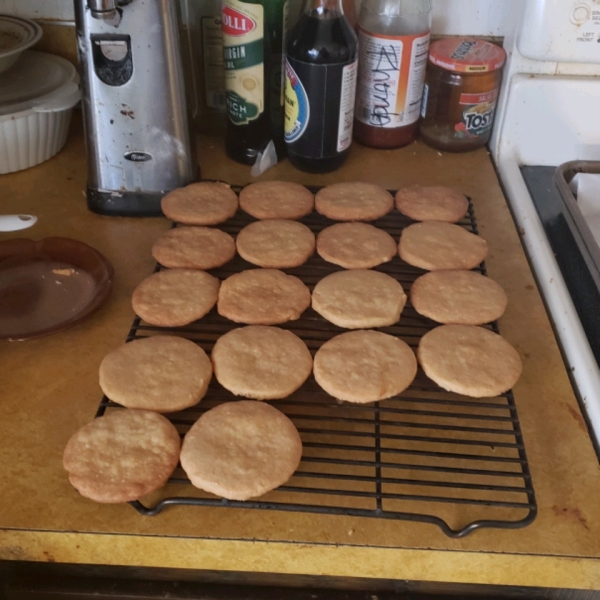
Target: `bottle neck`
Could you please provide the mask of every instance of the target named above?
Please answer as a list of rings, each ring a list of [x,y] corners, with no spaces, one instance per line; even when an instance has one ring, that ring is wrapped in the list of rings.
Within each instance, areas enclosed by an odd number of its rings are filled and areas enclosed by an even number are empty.
[[[304,10],[305,14],[322,18],[333,18],[343,15],[342,0],[305,0]]]

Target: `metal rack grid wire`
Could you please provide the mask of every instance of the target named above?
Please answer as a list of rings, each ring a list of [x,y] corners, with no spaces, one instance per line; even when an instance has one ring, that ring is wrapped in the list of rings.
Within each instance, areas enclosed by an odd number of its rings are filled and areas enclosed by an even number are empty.
[[[298,470],[288,483],[258,499],[244,502],[221,499],[193,487],[179,466],[162,492],[167,495],[149,507],[138,501],[131,503],[139,513],[150,517],[173,505],[276,510],[403,520],[435,524],[449,537],[460,538],[480,528],[519,529],[532,523],[538,511],[513,391],[494,398],[470,398],[443,391],[419,370],[416,379],[406,391],[396,397],[368,405],[341,404],[322,390],[311,376],[299,390],[286,399],[270,402],[294,421],[303,441],[303,458]],[[196,342],[209,353],[218,337],[239,325],[226,320],[213,309],[207,316],[188,326],[173,329],[151,326],[135,317],[127,341],[159,334],[180,335]],[[281,325],[304,340],[312,354],[327,340],[344,331],[309,309],[298,320]],[[205,411],[223,402],[237,399],[213,378],[206,396],[197,406],[168,416],[182,436]],[[419,315],[408,303],[397,325],[378,329],[405,340],[415,351],[421,336],[439,324]],[[315,255],[300,267],[283,270],[300,278],[311,290],[322,277],[341,269]],[[424,272],[396,258],[375,268],[397,279],[408,294],[415,279]],[[395,210],[373,223],[398,240],[402,229],[413,222]],[[234,273],[256,267],[238,257],[210,273],[222,279]],[[219,227],[234,236],[254,219],[241,211]],[[334,222],[314,212],[301,220],[316,233]],[[469,199],[469,212],[459,225],[478,234],[473,205]],[[120,406],[103,397],[96,416]],[[496,322],[487,327],[498,333]],[[477,269],[486,275],[484,263]],[[309,187],[315,193],[321,188]]]

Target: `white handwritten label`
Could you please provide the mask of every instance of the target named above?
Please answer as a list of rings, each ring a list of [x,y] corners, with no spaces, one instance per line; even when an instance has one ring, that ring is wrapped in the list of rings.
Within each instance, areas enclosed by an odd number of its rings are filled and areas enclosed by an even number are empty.
[[[358,66],[357,61],[348,65],[344,66],[342,76],[342,84],[337,147],[337,151],[341,152],[347,149],[350,145],[352,140],[353,120],[356,92],[357,70]]]
[[[359,33],[359,68],[356,118],[363,123],[376,127],[391,128],[403,127],[416,122],[419,118],[429,43],[429,34],[392,37],[369,33],[360,28]]]

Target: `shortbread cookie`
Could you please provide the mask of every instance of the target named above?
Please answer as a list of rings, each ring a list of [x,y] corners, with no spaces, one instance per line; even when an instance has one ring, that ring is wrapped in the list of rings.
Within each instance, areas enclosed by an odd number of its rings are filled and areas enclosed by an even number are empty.
[[[222,266],[235,256],[235,242],[230,235],[216,228],[182,226],[170,230],[156,241],[152,249],[152,256],[163,266],[173,268],[186,268],[206,270]]]
[[[272,325],[298,319],[303,312],[310,306],[311,297],[309,289],[299,278],[284,273],[275,269],[253,269],[231,275],[221,285],[219,292],[217,307],[219,314],[235,322],[256,325]]]
[[[393,336],[374,331],[353,331],[336,336],[322,345],[315,355],[314,362],[314,375],[317,382],[327,393],[338,399],[358,403],[366,403],[382,400],[401,393],[411,384],[417,374],[417,361],[413,352],[405,342]]]
[[[266,181],[251,184],[241,189],[239,200],[241,209],[258,219],[298,219],[308,214],[313,210],[314,202],[314,195],[305,187],[297,183],[282,181]]]
[[[194,486],[221,497],[232,500],[246,500],[263,495],[288,481],[299,465],[302,453],[302,443],[296,428],[290,419],[277,409],[265,403],[250,401],[225,402],[203,414],[187,433],[182,444],[181,465]]]
[[[285,398],[298,389],[309,376],[312,369],[312,357],[305,343],[293,333],[276,327],[254,326],[247,326],[230,331],[218,339],[211,354],[215,376],[221,385],[236,395],[261,400]]]
[[[384,216],[393,208],[394,202],[392,195],[380,186],[372,183],[356,182],[345,182],[328,185],[317,193],[315,199],[315,207],[317,212],[333,220],[350,221],[372,221]]]
[[[238,206],[238,197],[227,184],[218,182],[201,182],[191,184],[185,187],[174,190],[165,195],[161,202],[162,211],[168,218],[181,223],[191,225],[215,225],[225,221],[236,213]]]
[[[405,262],[416,267],[429,270],[452,269],[471,269],[479,265],[486,257],[488,250],[487,243],[479,236],[469,232],[458,225],[436,221],[427,221],[410,225],[403,230],[399,241],[399,255]]]
[[[202,317],[210,311],[216,303],[220,283],[218,279],[203,271],[188,269],[167,269],[156,273],[142,281],[134,291],[132,298],[132,305],[134,312],[149,324],[167,327],[184,326]]]
[[[180,437],[174,425],[163,416],[151,411],[141,410],[119,409],[96,419],[78,430],[68,441],[63,456],[63,465],[68,474],[71,484],[85,497],[101,503],[117,503],[135,500],[163,486],[176,468],[180,452]]]
[[[426,375],[445,390],[474,397],[491,397],[499,395],[511,389],[520,377],[522,370],[522,363],[516,350],[502,336],[481,327],[462,325],[444,325],[434,329],[423,336],[418,346],[417,357]]]
[[[354,222],[352,223],[339,223],[326,228],[318,234],[316,246],[318,254],[325,260],[348,269],[368,269],[389,261],[397,254],[397,245],[393,238],[386,232],[366,223]]]
[[[427,273],[418,278],[412,285],[410,293],[411,303],[418,313],[438,322],[446,324],[481,325],[496,320],[502,316],[507,306],[507,297],[502,287],[490,278],[473,271],[459,270],[440,270]]]
[[[99,373],[99,383],[104,394],[111,400],[129,408],[143,409],[166,413],[185,409],[198,403],[205,395],[212,376],[212,363],[202,348],[193,342],[179,337],[171,336],[156,336],[135,340],[125,344],[106,355],[101,363]]]
[[[290,268],[302,265],[314,253],[315,245],[315,237],[312,231],[306,226],[296,221],[288,220],[273,219],[262,221],[257,221],[248,225],[238,233],[236,240],[237,251],[242,258],[251,263],[266,268]]]
[[[400,283],[388,275],[376,271],[357,269],[355,270],[341,271],[328,275],[317,283],[312,293],[312,308],[327,320],[340,327],[351,329],[356,329],[388,326],[397,323],[406,302],[407,298]]]
[[[454,189],[441,186],[429,186],[413,185],[399,190],[396,194],[395,201],[397,209],[403,214],[416,221],[440,221],[452,223],[456,223],[465,216],[468,210],[468,200],[462,193]]]

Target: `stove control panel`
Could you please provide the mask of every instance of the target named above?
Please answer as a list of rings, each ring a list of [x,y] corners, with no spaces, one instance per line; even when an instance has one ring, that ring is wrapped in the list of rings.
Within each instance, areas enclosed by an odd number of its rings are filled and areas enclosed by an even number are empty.
[[[600,0],[526,0],[525,12],[518,39],[518,48],[522,55],[533,60],[559,62],[593,63],[600,64]]]

